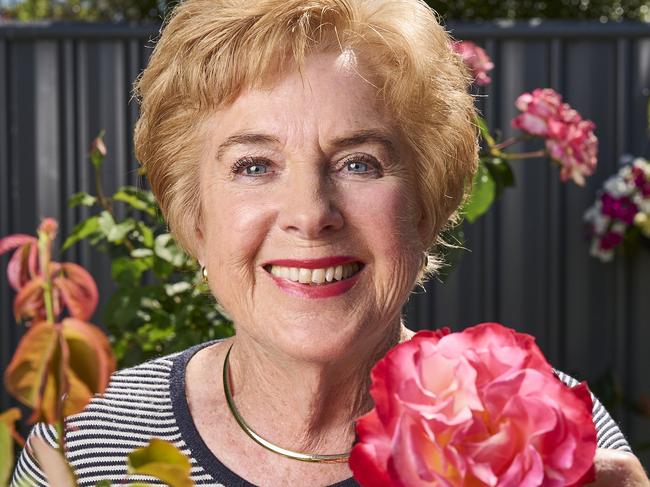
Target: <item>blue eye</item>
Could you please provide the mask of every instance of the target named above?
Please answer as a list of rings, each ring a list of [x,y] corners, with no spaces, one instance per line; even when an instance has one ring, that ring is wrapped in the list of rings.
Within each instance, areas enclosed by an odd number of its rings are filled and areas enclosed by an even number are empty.
[[[369,171],[370,169],[368,164],[364,162],[356,160],[357,161],[352,161],[348,163],[347,164],[346,168],[347,166],[348,171],[355,173],[365,173]]]
[[[269,164],[267,160],[248,157],[246,157],[236,161],[231,170],[233,174],[255,177],[264,175],[269,172]]]
[[[247,166],[245,169],[245,174],[255,176],[259,175],[264,174],[268,171],[268,169],[265,165],[257,164],[252,164],[254,165]]]

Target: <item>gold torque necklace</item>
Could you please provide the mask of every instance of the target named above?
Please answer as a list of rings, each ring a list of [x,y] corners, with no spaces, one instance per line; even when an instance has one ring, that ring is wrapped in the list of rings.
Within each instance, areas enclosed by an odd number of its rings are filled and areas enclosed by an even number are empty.
[[[350,455],[350,452],[339,454],[315,454],[292,451],[276,445],[263,438],[252,429],[241,416],[234,403],[232,396],[229,371],[229,358],[232,347],[231,345],[225,357],[223,369],[223,383],[226,400],[229,408],[235,419],[244,432],[257,443],[263,447],[273,452],[288,458],[307,462],[330,463],[343,463],[347,462]]]

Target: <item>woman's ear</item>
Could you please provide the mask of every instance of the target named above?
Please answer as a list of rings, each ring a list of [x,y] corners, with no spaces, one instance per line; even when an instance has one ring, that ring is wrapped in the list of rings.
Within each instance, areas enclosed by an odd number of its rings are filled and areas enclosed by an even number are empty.
[[[200,266],[203,266],[205,262],[205,240],[201,229],[197,224],[194,229],[194,233],[193,237],[195,242],[194,250],[196,258]]]

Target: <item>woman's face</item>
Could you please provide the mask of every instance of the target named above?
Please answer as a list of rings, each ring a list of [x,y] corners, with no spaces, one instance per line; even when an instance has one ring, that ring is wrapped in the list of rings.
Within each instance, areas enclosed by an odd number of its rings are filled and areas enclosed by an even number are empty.
[[[267,348],[301,360],[326,361],[350,353],[362,353],[382,341],[397,319],[422,263],[422,222],[416,195],[411,160],[392,119],[376,102],[374,89],[356,73],[348,55],[322,54],[309,57],[302,75],[295,71],[287,73],[269,88],[244,91],[233,104],[215,114],[208,120],[206,146],[201,162],[200,190],[204,222],[197,234],[199,260],[207,267],[211,290],[234,320],[238,335],[245,335]]]

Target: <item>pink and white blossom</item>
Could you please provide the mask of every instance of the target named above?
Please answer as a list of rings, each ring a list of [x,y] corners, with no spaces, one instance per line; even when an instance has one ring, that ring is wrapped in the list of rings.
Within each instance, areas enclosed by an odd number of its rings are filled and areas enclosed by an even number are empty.
[[[546,141],[546,148],[551,158],[558,162],[561,166],[560,176],[563,181],[572,180],[579,185],[584,185],[585,177],[594,173],[596,167],[598,151],[598,141],[594,133],[595,126],[593,122],[582,119],[581,115],[568,104],[562,102],[562,97],[552,89],[535,89],[530,93],[525,93],[519,96],[515,104],[522,113],[512,120],[512,126],[534,136],[544,137]]]

